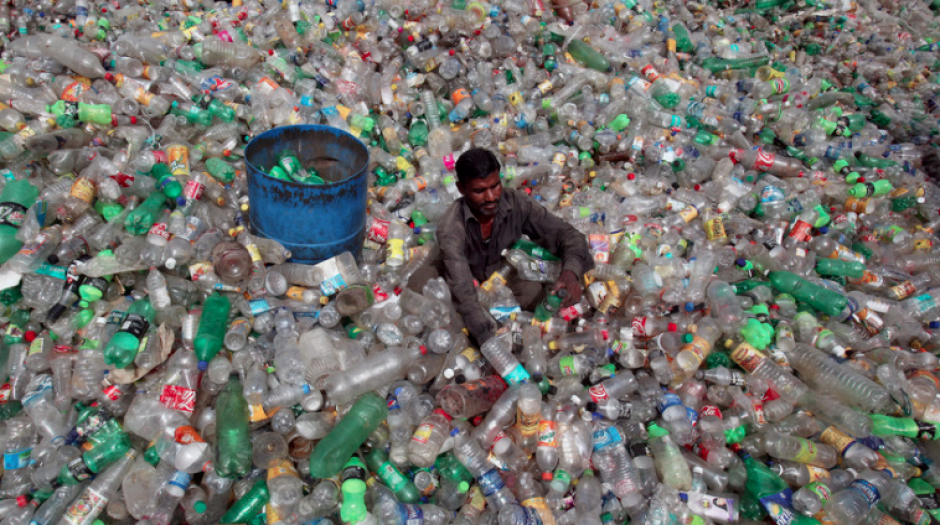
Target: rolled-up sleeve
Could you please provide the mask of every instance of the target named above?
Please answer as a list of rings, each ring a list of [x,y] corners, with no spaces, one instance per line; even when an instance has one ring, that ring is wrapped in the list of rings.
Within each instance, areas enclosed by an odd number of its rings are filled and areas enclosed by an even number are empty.
[[[466,230],[465,225],[453,220],[447,220],[454,218],[445,216],[441,221],[437,235],[441,250],[442,261],[445,269],[445,280],[449,287],[454,301],[455,308],[462,317],[465,325],[477,344],[481,344],[494,335],[498,327],[496,322],[489,313],[480,303],[477,298],[477,291],[474,285],[474,279],[465,253],[466,249]]]
[[[533,240],[561,258],[564,270],[571,270],[580,279],[584,273],[594,268],[594,262],[589,250],[584,234],[560,218],[552,214],[536,201],[527,195],[518,193],[517,203],[525,219],[523,226],[523,232]]]

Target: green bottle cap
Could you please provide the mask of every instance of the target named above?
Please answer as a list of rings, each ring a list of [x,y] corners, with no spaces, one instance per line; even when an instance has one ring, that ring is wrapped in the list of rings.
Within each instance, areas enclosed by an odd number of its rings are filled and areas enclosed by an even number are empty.
[[[650,438],[662,437],[669,435],[669,432],[655,423],[650,423],[647,428]]]
[[[206,503],[203,501],[197,501],[193,506],[193,511],[194,509],[197,514],[202,514],[206,511],[207,507]]]

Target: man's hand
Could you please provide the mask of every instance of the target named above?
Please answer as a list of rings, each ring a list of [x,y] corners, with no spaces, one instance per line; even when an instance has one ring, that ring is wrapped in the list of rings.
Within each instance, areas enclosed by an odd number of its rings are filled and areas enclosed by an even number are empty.
[[[566,308],[580,301],[582,296],[582,287],[578,277],[572,270],[563,270],[560,275],[552,290],[552,294],[556,294],[563,289],[568,293],[562,304],[562,308]]]

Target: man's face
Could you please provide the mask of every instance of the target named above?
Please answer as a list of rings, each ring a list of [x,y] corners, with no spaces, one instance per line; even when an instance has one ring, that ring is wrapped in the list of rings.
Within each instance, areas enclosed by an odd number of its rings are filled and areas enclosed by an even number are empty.
[[[465,198],[468,205],[475,215],[479,217],[491,217],[495,215],[502,191],[501,179],[498,171],[494,171],[485,178],[476,178],[471,180],[465,185],[458,182],[457,186],[459,191]]]

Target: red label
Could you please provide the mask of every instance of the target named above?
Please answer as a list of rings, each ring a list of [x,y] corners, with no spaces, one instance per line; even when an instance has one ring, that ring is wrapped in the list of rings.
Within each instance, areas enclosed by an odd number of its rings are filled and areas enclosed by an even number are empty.
[[[649,336],[646,329],[646,326],[648,318],[646,317],[635,317],[632,322],[632,328],[634,336],[644,338]]]
[[[165,151],[159,150],[153,150],[152,153],[154,157],[156,163],[168,164],[168,157]]]
[[[790,231],[789,236],[791,238],[798,241],[809,241],[811,238],[810,231],[813,227],[808,223],[801,220],[796,220]]]
[[[183,191],[184,196],[189,200],[192,201],[200,199],[203,194],[205,187],[206,186],[194,179],[189,179],[186,184]]]
[[[109,177],[116,181],[120,186],[124,188],[132,186],[134,184],[135,178],[133,175],[129,175],[124,173],[118,173]]]
[[[388,294],[377,284],[374,284],[372,289],[375,300],[375,303],[379,303],[383,302],[389,298]]]
[[[711,405],[706,405],[701,408],[699,413],[700,417],[713,416],[723,419],[723,414],[717,406]]]
[[[184,411],[190,413],[194,411],[196,399],[196,391],[179,385],[165,385],[160,397],[160,401],[168,408]]]
[[[773,164],[775,159],[775,154],[771,153],[762,150],[757,152],[757,155],[753,168],[759,171],[767,171],[771,168]]]
[[[389,221],[382,219],[374,218],[369,229],[367,236],[369,240],[378,244],[383,244],[387,241],[388,237]]]
[[[167,225],[164,223],[156,223],[149,229],[148,235],[156,235],[168,240],[170,237],[170,233],[166,231]]]
[[[598,402],[601,400],[606,400],[610,398],[603,384],[598,384],[593,386],[589,390],[589,394],[594,402]]]

